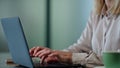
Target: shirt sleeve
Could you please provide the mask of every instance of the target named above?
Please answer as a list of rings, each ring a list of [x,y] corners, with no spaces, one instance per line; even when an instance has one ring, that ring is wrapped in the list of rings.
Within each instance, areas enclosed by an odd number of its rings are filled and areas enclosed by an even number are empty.
[[[89,67],[91,67],[95,65],[102,65],[101,58],[102,57],[97,56],[92,50],[92,43],[91,45],[92,41],[93,29],[93,24],[95,20],[94,21],[94,16],[93,11],[90,15],[88,22],[85,29],[84,30],[81,36],[78,40],[77,43],[76,43],[72,45],[66,49],[63,50],[66,51],[74,53],[72,55],[72,60],[73,64],[80,64],[85,65]]]
[[[89,54],[83,53],[73,53],[72,56],[72,63],[75,64],[80,64],[85,66],[88,67],[92,68],[96,66],[103,66],[102,60],[101,56],[97,56],[94,52],[91,51]]]

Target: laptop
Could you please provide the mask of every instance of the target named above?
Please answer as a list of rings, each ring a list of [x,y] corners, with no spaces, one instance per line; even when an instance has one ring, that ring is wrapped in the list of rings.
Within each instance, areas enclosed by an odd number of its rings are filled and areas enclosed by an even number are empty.
[[[76,67],[74,68],[78,67],[81,68],[84,66],[78,65],[73,65],[59,64],[53,64],[41,65],[39,62],[38,64],[34,62],[33,62],[32,58],[29,53],[29,50],[26,38],[25,37],[25,36],[21,22],[19,17],[11,17],[7,18],[2,18],[1,21],[3,29],[6,39],[8,43],[8,47],[12,57],[13,62],[20,65],[21,66],[27,67],[30,68],[71,68]]]

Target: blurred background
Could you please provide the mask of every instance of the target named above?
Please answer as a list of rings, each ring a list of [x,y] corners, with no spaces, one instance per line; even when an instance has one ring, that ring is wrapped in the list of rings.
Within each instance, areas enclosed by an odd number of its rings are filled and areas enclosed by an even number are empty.
[[[93,0],[0,0],[0,18],[12,17],[19,16],[22,23],[25,34],[29,47],[30,48],[34,46],[44,46],[49,47],[53,49],[58,49],[60,50],[66,48],[76,42],[79,38],[88,20],[88,18],[93,7]],[[2,29],[1,22],[0,23],[0,52],[8,52],[7,42],[5,38],[4,33]]]

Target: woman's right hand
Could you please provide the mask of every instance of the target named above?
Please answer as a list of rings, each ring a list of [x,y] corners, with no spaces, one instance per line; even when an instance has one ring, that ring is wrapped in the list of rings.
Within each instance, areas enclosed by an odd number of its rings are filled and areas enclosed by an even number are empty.
[[[46,47],[36,46],[38,47],[34,47],[29,50],[30,56],[35,57],[36,57],[36,54],[40,51],[45,49],[46,50],[50,49]]]
[[[41,60],[40,64],[41,62],[41,64],[45,63],[44,60],[46,59],[51,62],[53,63],[54,62],[58,62],[58,61],[57,57],[48,57],[48,55],[49,55],[54,51],[46,47],[42,47],[38,46],[36,47],[34,47],[29,50],[31,51],[29,51],[31,56],[34,57],[39,57]]]

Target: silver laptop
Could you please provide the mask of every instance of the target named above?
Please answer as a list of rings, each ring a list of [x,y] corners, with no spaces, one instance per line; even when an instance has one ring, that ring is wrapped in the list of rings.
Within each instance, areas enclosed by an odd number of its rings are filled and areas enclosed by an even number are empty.
[[[4,33],[6,37],[6,39],[8,43],[8,47],[10,52],[12,56],[12,61],[13,59],[14,63],[19,64],[19,65],[31,68],[37,67],[40,68],[69,68],[73,67],[71,68],[76,67],[84,67],[80,65],[68,65],[64,64],[66,65],[62,64],[50,64],[46,65],[34,64],[31,58],[33,57],[30,57],[28,45],[25,37],[21,22],[20,21],[19,17],[10,17],[8,18],[2,18],[1,21]]]

